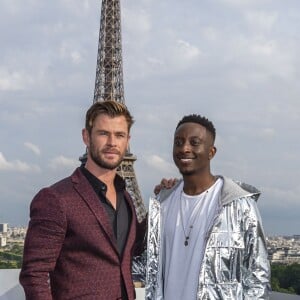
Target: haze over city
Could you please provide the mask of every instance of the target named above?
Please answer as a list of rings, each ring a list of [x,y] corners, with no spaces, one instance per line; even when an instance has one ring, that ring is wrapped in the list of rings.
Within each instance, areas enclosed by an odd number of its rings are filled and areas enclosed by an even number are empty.
[[[154,186],[163,177],[180,177],[172,160],[172,147],[174,128],[184,114],[197,113],[206,116],[213,121],[217,130],[216,144],[218,151],[212,163],[212,171],[256,186],[262,193],[259,203],[266,235],[299,234],[300,222],[300,188],[297,182],[300,177],[299,143],[300,119],[300,86],[298,82],[300,73],[300,2],[296,0],[279,1],[275,0],[160,0],[121,0],[125,102],[136,119],[131,134],[131,152],[137,156],[135,170],[143,198],[147,204]],[[0,221],[14,225],[27,225],[30,202],[39,189],[71,174],[79,164],[78,157],[86,151],[81,138],[85,111],[92,104],[96,69],[101,2],[97,0],[58,0],[48,1],[26,0],[5,0],[1,2],[0,21],[0,102],[1,106],[0,115]]]

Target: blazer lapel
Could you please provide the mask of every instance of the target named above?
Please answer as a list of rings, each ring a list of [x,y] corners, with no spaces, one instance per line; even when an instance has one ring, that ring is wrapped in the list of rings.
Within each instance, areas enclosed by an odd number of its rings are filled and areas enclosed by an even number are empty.
[[[109,218],[105,209],[101,204],[101,202],[86,178],[81,172],[78,167],[71,177],[75,188],[84,201],[86,202],[88,206],[94,214],[100,225],[106,234],[109,240],[117,253],[118,253],[117,244]]]

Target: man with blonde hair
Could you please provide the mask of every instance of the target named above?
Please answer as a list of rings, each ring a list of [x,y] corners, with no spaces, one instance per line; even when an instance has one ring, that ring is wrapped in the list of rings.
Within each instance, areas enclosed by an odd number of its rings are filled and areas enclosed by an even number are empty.
[[[146,224],[146,214],[137,218],[134,201],[126,191],[125,182],[117,173],[117,168],[120,164],[127,150],[130,137],[130,129],[133,123],[133,118],[125,105],[115,101],[95,102],[86,113],[86,123],[82,133],[83,140],[87,148],[87,163],[76,169],[72,175],[47,188],[42,189],[33,199],[30,209],[30,220],[24,248],[23,266],[20,275],[20,281],[24,288],[27,299],[34,299],[47,300],[53,299],[116,300],[135,300],[135,295],[131,272],[132,258],[133,253],[139,254],[143,250]],[[145,219],[139,223],[138,220]]]

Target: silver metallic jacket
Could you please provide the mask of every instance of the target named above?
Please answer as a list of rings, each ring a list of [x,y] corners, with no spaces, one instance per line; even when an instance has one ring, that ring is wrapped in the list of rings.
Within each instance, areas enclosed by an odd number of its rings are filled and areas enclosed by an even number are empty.
[[[224,299],[228,300],[239,299],[269,299],[270,283],[270,268],[261,220],[256,202],[260,194],[257,189],[247,184],[234,182],[230,179],[219,176],[224,180],[218,209],[211,227],[207,233],[205,241],[205,250],[199,276],[197,299]],[[157,295],[161,263],[161,235],[163,231],[161,227],[161,204],[176,188],[180,180],[171,190],[162,190],[156,199],[151,197],[149,207],[147,260],[146,299],[151,300],[157,299]],[[177,300],[186,300],[184,299],[173,299]]]

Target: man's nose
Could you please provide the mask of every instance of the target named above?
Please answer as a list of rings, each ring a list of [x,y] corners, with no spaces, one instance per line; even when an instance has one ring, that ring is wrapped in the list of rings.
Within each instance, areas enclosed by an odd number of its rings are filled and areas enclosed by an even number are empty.
[[[115,145],[116,143],[116,137],[112,134],[110,134],[108,135],[107,144],[111,145]]]
[[[189,142],[187,141],[182,145],[182,149],[180,149],[184,152],[190,152],[191,150],[191,146]]]

